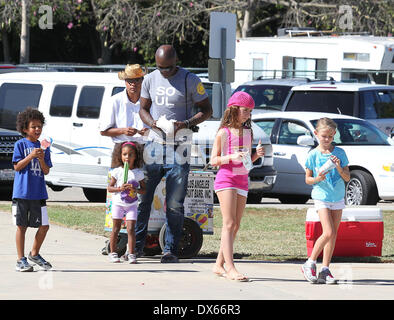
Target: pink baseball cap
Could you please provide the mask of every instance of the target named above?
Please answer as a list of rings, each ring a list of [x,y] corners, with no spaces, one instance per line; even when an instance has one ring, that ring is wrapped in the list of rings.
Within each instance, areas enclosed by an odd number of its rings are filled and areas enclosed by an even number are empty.
[[[231,96],[228,102],[227,107],[236,106],[244,107],[248,108],[253,109],[255,105],[254,99],[247,93],[242,91],[237,91]]]

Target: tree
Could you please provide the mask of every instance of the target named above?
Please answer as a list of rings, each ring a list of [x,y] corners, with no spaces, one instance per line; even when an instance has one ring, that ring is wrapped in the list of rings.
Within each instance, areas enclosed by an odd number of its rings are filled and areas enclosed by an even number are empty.
[[[88,21],[83,14],[88,6],[83,0],[15,0],[11,1],[7,0],[0,0],[0,26],[2,38],[4,60],[8,62],[11,61],[9,44],[7,35],[13,31],[20,34],[20,63],[25,63],[29,62],[30,43],[29,42],[30,27],[35,27],[39,26],[40,18],[40,8],[48,8],[53,11],[53,20],[57,23],[68,23],[71,27],[75,25],[70,21],[75,21],[79,23]]]
[[[29,13],[30,5],[29,0],[22,0],[22,10],[21,14],[22,18],[20,42],[20,62],[21,64],[29,62],[29,58],[30,36],[30,28]]]
[[[278,5],[286,9],[282,22],[283,26],[288,27],[294,26],[301,27],[313,27],[319,30],[331,30],[335,32],[364,32],[378,36],[386,36],[393,33],[393,22],[394,12],[391,0],[365,0],[361,1],[357,0],[312,0],[301,0],[297,1],[293,0],[288,1],[278,0],[267,0],[263,2]]]
[[[90,60],[95,63],[98,59],[103,63],[110,63],[114,60],[113,53],[126,52],[129,57],[143,56],[145,62],[154,63],[154,52],[161,43],[170,43],[176,46],[179,54],[190,53],[187,59],[197,66],[206,66],[210,11],[234,12],[237,16],[237,37],[258,36],[275,36],[277,27],[313,27],[319,30],[331,30],[335,32],[358,32],[365,31],[375,35],[393,35],[393,23],[394,9],[391,4],[392,0],[275,0],[107,0],[0,0],[0,34],[3,47],[3,56],[5,61],[11,61],[10,36],[20,35],[22,30],[27,34],[29,24],[33,30],[38,27],[41,16],[38,12],[42,6],[49,6],[52,10],[54,25],[63,25],[69,35],[75,34],[75,29],[89,25],[89,31],[94,28],[96,32],[89,34],[89,41],[96,52]],[[29,4],[30,10],[22,24],[22,2]],[[26,56],[29,45],[19,53]],[[65,41],[71,41],[71,36],[66,35]]]

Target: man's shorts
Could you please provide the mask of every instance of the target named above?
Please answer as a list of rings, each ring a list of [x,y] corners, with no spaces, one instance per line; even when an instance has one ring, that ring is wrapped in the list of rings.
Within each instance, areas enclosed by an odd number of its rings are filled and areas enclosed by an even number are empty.
[[[323,209],[321,208],[326,208],[330,210],[341,210],[345,208],[345,205],[344,200],[343,200],[336,202],[328,202],[314,199],[314,206],[316,210]]]
[[[46,200],[38,200],[16,199],[12,199],[12,213],[14,225],[18,226],[38,228],[38,227],[43,226],[49,225],[48,215],[47,210],[46,204]]]

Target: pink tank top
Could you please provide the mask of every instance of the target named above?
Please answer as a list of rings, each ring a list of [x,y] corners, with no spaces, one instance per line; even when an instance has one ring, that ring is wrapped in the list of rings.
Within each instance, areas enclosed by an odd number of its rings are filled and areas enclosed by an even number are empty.
[[[238,188],[243,190],[248,191],[248,172],[241,161],[239,162],[230,161],[229,163],[221,165],[218,171],[215,179],[214,188],[216,190],[227,188]],[[239,136],[232,134],[230,130],[226,127],[224,127],[227,133],[228,139],[227,143],[223,144],[222,156],[230,154],[233,154],[243,148],[247,148],[251,150],[251,129],[243,129],[243,135]]]

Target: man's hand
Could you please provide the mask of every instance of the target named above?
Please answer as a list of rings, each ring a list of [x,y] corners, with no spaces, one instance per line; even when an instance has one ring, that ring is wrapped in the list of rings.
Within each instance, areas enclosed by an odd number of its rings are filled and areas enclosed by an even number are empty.
[[[134,136],[137,132],[138,134],[138,130],[134,128],[130,127],[125,128],[123,130],[123,134],[129,136]]]

